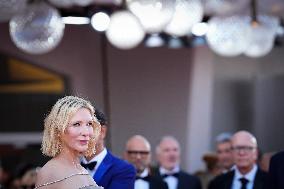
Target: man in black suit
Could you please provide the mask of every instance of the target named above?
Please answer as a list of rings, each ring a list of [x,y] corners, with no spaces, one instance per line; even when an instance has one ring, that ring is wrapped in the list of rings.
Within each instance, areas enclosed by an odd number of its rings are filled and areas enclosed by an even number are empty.
[[[150,169],[149,169],[151,161],[151,148],[150,144],[146,138],[140,135],[135,135],[128,140],[126,144],[125,151],[125,158],[135,166],[136,170],[137,171],[135,184],[134,189],[168,189],[166,183],[164,183],[162,179],[157,178],[152,175]]]
[[[270,161],[269,172],[269,176],[268,181],[266,185],[266,189],[284,189],[284,151],[278,153],[273,156],[272,157]]]
[[[230,171],[217,177],[211,181],[208,188],[211,189],[264,189],[266,181],[268,177],[267,173],[258,168],[256,164],[258,154],[257,147],[257,142],[255,137],[250,133],[246,131],[239,131],[233,135],[232,140],[233,159],[234,159],[235,166],[232,171]]]
[[[179,143],[174,137],[170,136],[164,136],[160,141],[156,148],[156,152],[157,160],[159,164],[159,168],[155,171],[155,175],[158,177],[162,178],[167,184],[169,189],[201,189],[201,183],[199,179],[198,178],[183,171],[181,169],[179,165],[180,161],[180,147]]]

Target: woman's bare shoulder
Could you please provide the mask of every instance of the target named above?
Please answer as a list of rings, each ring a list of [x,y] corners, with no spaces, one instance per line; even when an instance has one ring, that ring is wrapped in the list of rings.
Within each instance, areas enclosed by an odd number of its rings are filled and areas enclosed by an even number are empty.
[[[51,160],[47,162],[43,167],[39,169],[37,173],[37,177],[36,186],[39,186],[47,183],[52,182],[61,178],[64,176],[64,172],[63,171],[61,171],[65,169],[61,169],[61,165],[55,161],[53,160]]]

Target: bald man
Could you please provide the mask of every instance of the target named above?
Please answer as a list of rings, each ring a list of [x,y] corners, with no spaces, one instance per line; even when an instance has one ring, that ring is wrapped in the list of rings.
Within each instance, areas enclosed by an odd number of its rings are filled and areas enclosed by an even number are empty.
[[[201,189],[201,184],[200,179],[196,177],[185,172],[181,170],[180,165],[180,147],[179,143],[174,137],[170,136],[164,136],[160,141],[156,148],[156,154],[157,160],[159,164],[159,168],[155,171],[155,175],[158,177],[162,178],[167,184],[169,189]]]
[[[232,145],[233,157],[235,165],[235,169],[225,174],[219,176],[212,180],[209,185],[209,189],[264,189],[264,186],[267,179],[267,173],[266,173],[257,167],[256,163],[258,155],[257,145],[257,141],[255,137],[250,133],[246,131],[239,131],[233,135],[232,140]]]
[[[151,146],[147,139],[144,137],[140,135],[136,135],[134,136],[133,136],[127,141],[125,149],[125,153],[124,155],[126,160],[133,164],[137,171],[135,184],[134,189],[168,189],[166,183],[164,183],[162,179],[157,178],[152,175],[150,171],[151,155]]]

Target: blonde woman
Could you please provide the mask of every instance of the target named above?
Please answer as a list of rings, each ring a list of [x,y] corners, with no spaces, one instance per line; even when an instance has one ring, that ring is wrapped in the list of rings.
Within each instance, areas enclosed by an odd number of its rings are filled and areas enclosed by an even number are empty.
[[[89,156],[93,154],[95,149],[95,143],[100,131],[100,125],[94,115],[94,109],[90,102],[78,97],[71,96],[67,96],[58,100],[45,120],[42,145],[42,150],[43,154],[53,158],[45,164],[39,171],[37,176],[36,187],[35,189],[100,189],[100,188],[89,175],[87,170],[84,169],[80,164],[80,156]]]

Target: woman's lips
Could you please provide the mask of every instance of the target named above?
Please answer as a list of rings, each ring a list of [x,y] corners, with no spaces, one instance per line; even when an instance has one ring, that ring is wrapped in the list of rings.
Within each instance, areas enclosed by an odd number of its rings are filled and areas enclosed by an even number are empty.
[[[88,144],[88,140],[79,140],[81,145],[87,145]]]

